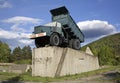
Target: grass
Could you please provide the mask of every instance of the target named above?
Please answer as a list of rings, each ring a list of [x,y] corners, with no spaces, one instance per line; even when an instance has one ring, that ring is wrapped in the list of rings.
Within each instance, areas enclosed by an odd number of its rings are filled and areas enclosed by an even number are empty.
[[[69,75],[58,77],[53,78],[49,77],[41,77],[37,76],[35,77],[31,76],[31,74],[29,72],[21,74],[10,73],[6,73],[0,72],[0,80],[5,80],[20,81],[29,81],[38,82],[42,82],[47,83],[45,82],[59,81],[70,80],[79,79],[83,77],[86,77],[99,74],[110,71],[114,70],[118,68],[120,68],[120,66],[111,66],[106,68],[95,70],[96,71],[91,71],[79,74],[71,75]],[[116,79],[120,79],[120,78],[116,78]],[[4,78],[1,78],[2,77]]]
[[[0,72],[0,80],[7,80],[14,77],[18,76],[20,74],[12,73],[4,72]]]
[[[30,59],[26,59],[28,60],[18,60],[13,63],[20,64],[31,64],[32,62],[32,60]]]

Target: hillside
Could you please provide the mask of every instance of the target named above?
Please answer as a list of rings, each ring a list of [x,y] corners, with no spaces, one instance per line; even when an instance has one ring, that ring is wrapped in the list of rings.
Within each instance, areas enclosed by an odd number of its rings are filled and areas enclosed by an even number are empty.
[[[94,54],[94,55],[99,57],[99,60],[100,62],[102,57],[102,65],[111,64],[119,64],[120,58],[120,33],[116,33],[118,34],[115,34],[102,38],[87,45],[83,47],[82,46],[82,50],[86,50],[85,49],[88,45],[92,51]],[[112,62],[107,62],[109,61],[109,58],[113,60],[110,60]]]

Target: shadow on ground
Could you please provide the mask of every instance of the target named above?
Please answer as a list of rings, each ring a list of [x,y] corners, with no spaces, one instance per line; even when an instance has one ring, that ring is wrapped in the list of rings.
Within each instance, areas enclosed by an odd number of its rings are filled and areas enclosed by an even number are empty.
[[[102,79],[106,80],[114,80],[114,83],[120,83],[120,72],[114,72],[110,71],[112,72],[104,73],[103,76],[106,77]]]
[[[19,76],[15,76],[17,77],[14,77],[6,81],[2,81],[2,83],[25,83],[19,80],[22,78]]]

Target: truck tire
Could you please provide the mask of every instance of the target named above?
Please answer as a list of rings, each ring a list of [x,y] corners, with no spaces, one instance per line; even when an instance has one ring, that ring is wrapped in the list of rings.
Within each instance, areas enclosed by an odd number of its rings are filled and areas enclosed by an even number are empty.
[[[36,38],[35,40],[35,44],[37,48],[41,47],[45,47],[45,45],[42,41],[42,44],[40,38]]]
[[[61,44],[61,39],[58,33],[53,33],[50,37],[50,45],[55,46],[60,46]]]
[[[81,49],[80,48],[80,43],[79,39],[73,39],[73,48],[77,50]]]

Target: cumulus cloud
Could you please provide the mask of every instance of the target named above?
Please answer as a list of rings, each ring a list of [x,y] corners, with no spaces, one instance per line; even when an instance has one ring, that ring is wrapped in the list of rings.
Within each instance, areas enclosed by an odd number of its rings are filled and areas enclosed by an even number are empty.
[[[17,41],[20,41],[18,42],[29,45],[33,43],[33,40],[23,39]]]
[[[0,40],[7,43],[11,49],[13,49],[18,46],[23,47],[26,45],[30,45],[31,47],[35,47],[34,44],[33,40],[27,39],[21,39],[23,40],[19,39],[10,39],[0,38]],[[21,42],[19,41],[24,41],[24,40],[28,42]]]
[[[7,31],[0,28],[0,38],[3,38],[8,39],[13,38],[11,39],[19,37],[19,35],[10,31]]]
[[[29,35],[31,34],[23,33],[19,33],[12,31],[8,31],[0,28],[0,38],[10,39],[23,38],[29,38]]]
[[[35,24],[39,24],[41,20],[36,18],[27,17],[21,16],[17,16],[3,20],[3,22],[11,23],[20,24],[26,24],[30,23]]]
[[[15,31],[19,32],[19,31],[23,32],[27,32],[32,30],[30,28],[26,30],[26,25],[32,25],[29,27],[34,26],[39,24],[43,21],[40,19],[34,18],[21,16],[17,16],[3,20],[1,21],[5,23],[9,23],[13,24],[11,27],[12,30]]]
[[[30,34],[28,33],[19,33],[11,31],[5,30],[0,28],[0,40],[1,40],[8,43],[9,44],[11,48],[13,48],[19,45],[20,46],[28,45],[32,45],[33,44],[33,40],[30,40],[29,38]]]
[[[38,25],[40,24],[42,20],[40,19],[28,17],[20,16],[16,16],[14,17],[2,20],[2,22],[9,26],[9,24],[11,24],[9,29],[6,29],[0,28],[0,40],[4,40],[6,42],[13,48],[19,45],[20,46],[28,45],[32,45],[33,47],[33,40],[30,40],[29,37],[30,35],[33,31],[34,26]],[[13,43],[14,41],[14,45]]]
[[[112,34],[112,33],[116,32],[116,28],[111,24],[110,25],[107,21],[95,20],[91,20],[93,21],[88,21],[78,22],[77,24],[84,34],[85,36],[85,38],[96,38],[100,37],[104,35]]]
[[[12,8],[12,4],[6,1],[5,2],[1,2],[0,4],[0,8]]]

